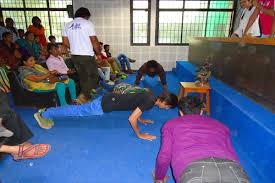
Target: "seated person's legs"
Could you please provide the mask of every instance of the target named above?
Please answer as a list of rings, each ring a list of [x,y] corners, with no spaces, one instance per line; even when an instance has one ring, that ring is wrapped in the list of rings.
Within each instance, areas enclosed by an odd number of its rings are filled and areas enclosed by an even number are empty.
[[[4,153],[8,153],[12,154],[15,160],[17,160],[29,158],[38,158],[43,156],[47,154],[50,149],[50,145],[45,144],[41,144],[33,145],[27,141],[34,135],[32,133],[25,124],[20,117],[15,111],[11,109],[0,100],[0,114],[3,118],[3,125],[9,130],[13,132],[13,136],[9,137],[6,143],[4,143],[5,145],[0,146],[0,152]],[[5,99],[5,96],[0,93],[0,99]]]
[[[113,72],[118,73],[120,72],[120,70],[114,58],[108,58],[107,60],[109,64],[110,64],[113,71]]]
[[[118,57],[117,57],[121,64],[122,65],[124,65],[124,67],[121,67],[124,69],[121,71],[126,71],[125,64],[127,67],[127,71],[131,73],[132,73],[131,69],[131,65],[130,64],[129,59],[126,55],[122,54],[119,54]]]
[[[3,124],[5,127],[6,128],[14,133],[12,137],[10,137],[8,142],[7,145],[18,145],[28,141],[29,139],[33,137],[33,134],[25,124],[21,118],[15,111],[11,110],[3,113],[0,113],[1,116],[3,116]]]
[[[2,118],[0,118],[0,137],[9,137],[13,136],[13,132],[5,128],[2,124]]]
[[[69,79],[67,86],[69,90],[70,96],[72,101],[75,101],[76,99],[76,85],[73,79]]]
[[[100,78],[104,81],[105,79],[105,77],[104,73],[101,68],[98,68],[98,73]]]
[[[118,58],[114,58],[119,69],[122,70],[123,70],[122,67],[122,66]]]
[[[67,105],[66,99],[65,97],[66,89],[66,85],[64,83],[58,82],[56,85],[55,90],[57,91],[58,99],[59,97],[60,106],[63,106]]]
[[[114,85],[114,81],[113,83],[110,79],[110,67],[100,67],[102,68],[98,68],[100,77],[102,78],[103,82],[109,85]]]

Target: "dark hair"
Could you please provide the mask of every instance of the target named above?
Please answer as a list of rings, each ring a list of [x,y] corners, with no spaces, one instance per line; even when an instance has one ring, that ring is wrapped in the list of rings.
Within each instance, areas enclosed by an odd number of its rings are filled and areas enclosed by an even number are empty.
[[[54,48],[58,48],[58,45],[56,44],[49,43],[47,46],[47,50],[48,52]]]
[[[23,32],[24,34],[24,30],[22,29],[18,29],[18,32]]]
[[[155,70],[158,66],[158,62],[154,60],[149,60],[146,65],[147,68],[155,68]]]
[[[203,102],[197,97],[189,96],[185,97],[184,97],[180,99],[179,104],[179,109],[185,114],[200,114],[201,110],[204,106]]]
[[[177,107],[178,103],[178,101],[177,96],[172,93],[168,93],[168,95],[159,97],[158,98],[161,102],[165,102],[165,104],[171,106],[171,108],[173,108]]]
[[[30,57],[35,57],[33,55],[29,54],[23,54],[21,58],[22,63],[26,62]]]
[[[2,35],[2,38],[5,38],[9,36],[10,35],[12,35],[12,33],[8,31],[6,33],[5,31]]]
[[[81,7],[80,8],[76,10],[75,14],[75,18],[79,17],[83,18],[92,16],[91,15],[90,12],[87,8]]]
[[[14,22],[12,18],[6,18],[5,20],[6,24],[8,22]]]
[[[100,45],[103,45],[103,42],[99,42]]]
[[[34,16],[32,19],[32,21],[33,25],[36,20],[40,20],[41,22],[41,20],[38,16]]]
[[[111,45],[105,44],[104,46],[104,50],[105,49],[109,46]]]
[[[51,34],[48,38],[49,41],[51,41],[51,39],[56,39],[56,37],[52,35]]]

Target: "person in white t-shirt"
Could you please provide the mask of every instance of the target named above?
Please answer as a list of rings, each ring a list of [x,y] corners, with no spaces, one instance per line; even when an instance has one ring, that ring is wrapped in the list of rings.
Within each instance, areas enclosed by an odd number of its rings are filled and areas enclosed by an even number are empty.
[[[253,0],[241,0],[241,7],[244,9],[240,17],[239,25],[237,29],[234,32],[231,37],[242,37],[244,36],[244,32],[248,23],[249,20],[251,16],[254,12],[256,8],[256,7],[253,6],[252,1]],[[259,16],[258,16],[250,28],[247,32],[247,36],[248,35],[252,37],[257,37],[261,36],[261,34],[259,22]]]
[[[90,100],[92,94],[95,94],[98,83],[98,70],[97,65],[95,61],[95,53],[97,57],[101,57],[100,52],[100,46],[95,32],[93,23],[89,19],[91,15],[87,8],[81,7],[75,12],[75,16],[74,20],[66,24],[64,29],[62,33],[63,45],[70,49],[72,61],[74,65],[79,76],[80,81],[81,93],[79,96],[79,102],[84,103]]]

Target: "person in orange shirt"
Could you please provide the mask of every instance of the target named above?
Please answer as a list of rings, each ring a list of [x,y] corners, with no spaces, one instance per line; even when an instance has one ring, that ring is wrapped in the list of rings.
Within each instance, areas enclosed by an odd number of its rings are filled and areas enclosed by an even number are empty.
[[[34,35],[39,37],[39,41],[42,46],[46,46],[47,45],[47,41],[45,35],[45,30],[43,26],[41,25],[41,21],[39,17],[35,16],[32,19],[32,26],[31,24],[28,28],[28,31],[33,33]]]

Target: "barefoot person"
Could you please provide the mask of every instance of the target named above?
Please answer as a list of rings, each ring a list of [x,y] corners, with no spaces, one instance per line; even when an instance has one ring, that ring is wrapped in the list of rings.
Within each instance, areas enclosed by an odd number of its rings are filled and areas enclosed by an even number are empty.
[[[93,100],[93,101],[83,105],[73,105],[64,107],[50,108],[46,110],[41,110],[35,114],[36,121],[40,124],[44,124],[44,120],[51,120],[58,117],[64,117],[71,116],[75,117],[79,116],[80,117],[96,115],[102,115],[109,112],[116,111],[133,111],[128,119],[132,128],[137,136],[142,139],[148,140],[152,140],[156,139],[156,137],[147,133],[141,133],[138,126],[138,121],[144,124],[153,123],[149,120],[144,120],[140,118],[143,112],[150,109],[155,105],[162,109],[166,109],[173,108],[177,106],[177,96],[171,93],[164,97],[155,97],[152,92],[148,91],[147,92],[133,93],[122,94],[114,93],[108,93],[103,96]]]
[[[0,133],[1,137],[8,137],[5,142],[0,144],[0,153],[7,153],[12,155],[14,160],[18,160],[29,159],[39,158],[45,156],[50,150],[50,144],[32,144],[28,141],[32,138],[33,134],[32,133],[25,124],[17,113],[9,107],[8,96],[0,91],[0,116],[3,120],[1,124],[0,129],[8,130],[10,133]]]
[[[213,183],[220,182],[234,183],[237,182],[244,182],[249,183],[249,179],[239,163],[238,159],[234,151],[230,141],[230,131],[226,126],[218,121],[206,116],[201,115],[203,106],[198,98],[191,97],[181,98],[179,105],[179,109],[180,116],[169,121],[162,127],[162,144],[157,158],[154,177],[154,182],[157,183],[164,182],[169,178],[165,176],[170,164],[172,167],[174,177],[177,183],[185,183],[190,182],[194,183],[209,182]]]

